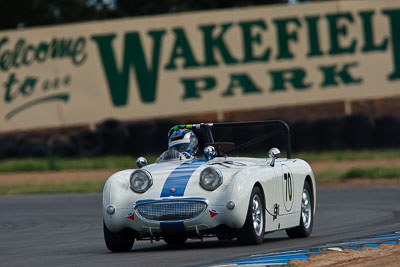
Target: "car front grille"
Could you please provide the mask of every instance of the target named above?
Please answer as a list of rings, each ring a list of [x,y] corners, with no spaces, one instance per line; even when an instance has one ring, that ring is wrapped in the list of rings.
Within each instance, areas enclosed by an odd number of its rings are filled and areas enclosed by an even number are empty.
[[[207,206],[206,202],[194,201],[171,201],[155,202],[137,205],[136,209],[139,215],[145,219],[155,221],[167,221],[186,220],[193,219],[199,216],[206,210]]]

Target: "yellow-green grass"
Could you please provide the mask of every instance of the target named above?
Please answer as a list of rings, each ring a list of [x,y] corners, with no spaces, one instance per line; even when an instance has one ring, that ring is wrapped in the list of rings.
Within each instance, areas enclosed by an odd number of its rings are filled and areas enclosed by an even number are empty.
[[[332,160],[336,161],[355,160],[362,160],[383,159],[396,158],[400,158],[400,149],[387,149],[383,150],[346,150],[311,152],[305,152],[293,153],[293,157],[299,158],[303,159],[307,161],[325,161]]]
[[[352,168],[345,170],[331,170],[323,171],[315,173],[315,177],[318,184],[322,184],[332,182],[342,182],[357,178],[382,179],[400,179],[400,167],[369,167],[367,168]]]
[[[96,181],[81,181],[73,182],[51,183],[45,183],[33,184],[29,183],[25,184],[0,185],[0,195],[25,194],[52,193],[80,193],[101,192],[105,182],[101,180]],[[344,171],[332,170],[315,173],[316,180],[318,185],[329,183],[340,183],[355,178],[368,178],[377,179],[381,178],[392,179],[400,179],[400,167],[379,167],[375,168],[352,168]]]
[[[101,192],[104,185],[104,181],[77,181],[73,182],[51,183],[46,183],[32,184],[30,183],[24,184],[0,185],[0,195],[28,194],[64,193],[80,193]]]
[[[9,159],[0,161],[0,172],[18,172],[41,171],[75,170],[88,170],[111,169],[122,169],[135,167],[136,158],[125,156],[104,156],[106,157],[86,158],[54,158],[56,157],[43,158]],[[154,160],[154,157],[150,157],[149,161]]]
[[[18,172],[58,170],[88,170],[111,169],[120,169],[131,168],[135,166],[136,157],[126,156],[109,156],[90,158],[59,158],[50,156],[46,158],[12,159],[0,160],[0,172]],[[351,160],[368,160],[377,159],[400,158],[400,149],[388,149],[386,150],[369,150],[353,151],[349,150],[337,151],[313,152],[309,152],[293,153],[293,158],[301,158],[307,161],[323,161],[332,160],[336,161]],[[268,151],[245,155],[252,157],[260,157],[264,158],[268,157]],[[157,157],[157,155],[147,155],[148,162],[153,163]],[[200,153],[197,157],[201,157]],[[284,154],[282,151],[282,157]]]
[[[400,149],[395,149],[373,150],[368,149],[364,150],[343,150],[321,151],[311,151],[303,152],[292,151],[292,158],[299,158],[303,159],[307,161],[335,161],[358,160],[386,159],[393,158],[400,158]],[[245,153],[244,156],[253,157],[264,158],[268,157],[268,150],[266,149],[263,151],[259,151],[252,153]],[[282,148],[281,153],[281,157],[286,157],[286,153]]]

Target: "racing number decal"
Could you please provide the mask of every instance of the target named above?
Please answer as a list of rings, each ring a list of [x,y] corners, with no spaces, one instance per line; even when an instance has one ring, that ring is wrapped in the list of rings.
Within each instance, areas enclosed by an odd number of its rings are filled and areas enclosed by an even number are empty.
[[[294,199],[294,183],[293,176],[290,170],[286,165],[282,165],[282,195],[285,208],[287,212],[291,211],[293,205]]]
[[[293,189],[292,184],[292,179],[290,173],[284,173],[284,180],[286,181],[285,185],[286,183],[285,189],[286,187],[286,200],[284,201],[288,202],[286,201],[291,201],[292,199],[292,193],[293,195],[292,187]]]

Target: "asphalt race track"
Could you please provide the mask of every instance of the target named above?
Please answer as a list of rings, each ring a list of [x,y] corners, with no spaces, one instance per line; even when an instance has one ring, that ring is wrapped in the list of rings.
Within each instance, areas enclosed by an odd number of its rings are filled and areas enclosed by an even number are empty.
[[[266,235],[264,243],[259,246],[240,247],[235,240],[222,242],[215,239],[193,240],[180,247],[167,246],[163,241],[151,243],[147,241],[136,242],[131,253],[108,253],[104,243],[102,233],[101,194],[33,195],[0,197],[0,266],[7,266],[170,266],[196,266],[217,263],[249,255],[298,249],[361,237],[400,231],[400,187],[346,188],[327,188],[317,188],[317,212],[312,237],[304,239],[288,239],[284,231]]]

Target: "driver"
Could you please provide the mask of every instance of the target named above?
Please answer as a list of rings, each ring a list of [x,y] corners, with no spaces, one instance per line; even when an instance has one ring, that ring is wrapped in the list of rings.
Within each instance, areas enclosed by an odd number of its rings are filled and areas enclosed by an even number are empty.
[[[161,154],[161,155],[156,161],[157,163],[170,160],[179,159],[189,159],[194,157],[197,152],[198,148],[198,140],[195,134],[191,130],[185,129],[180,129],[175,131],[174,131],[169,135],[168,144],[168,150]]]
[[[172,133],[169,137],[169,141],[168,146],[169,150],[176,150],[184,154],[187,153],[186,157],[189,156],[193,156],[197,153],[198,147],[198,139],[194,133],[193,131],[186,129],[180,129],[173,132]]]

